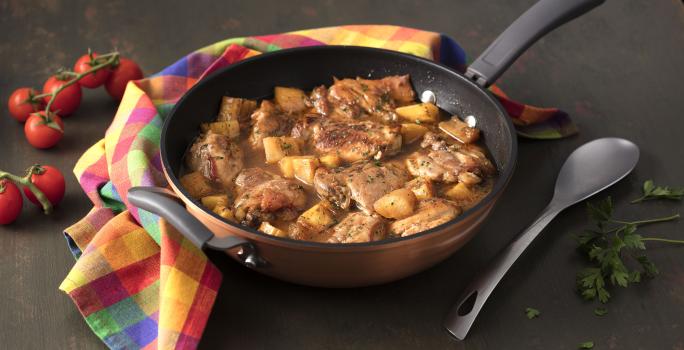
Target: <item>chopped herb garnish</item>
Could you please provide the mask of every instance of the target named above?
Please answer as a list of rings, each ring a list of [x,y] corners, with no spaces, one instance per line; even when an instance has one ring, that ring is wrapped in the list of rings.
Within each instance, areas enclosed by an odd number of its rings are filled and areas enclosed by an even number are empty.
[[[643,196],[636,199],[630,203],[636,203],[641,202],[645,200],[658,199],[681,200],[684,196],[684,188],[673,188],[666,186],[656,186],[653,180],[648,180],[644,182],[642,190],[643,190]]]
[[[532,319],[537,317],[540,315],[540,311],[534,308],[528,307],[525,309],[525,313],[528,319]]]

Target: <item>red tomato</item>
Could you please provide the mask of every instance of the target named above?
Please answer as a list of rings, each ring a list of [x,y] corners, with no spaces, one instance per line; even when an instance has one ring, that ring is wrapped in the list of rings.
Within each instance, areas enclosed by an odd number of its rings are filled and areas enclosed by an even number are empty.
[[[57,168],[48,165],[40,166],[39,173],[34,173],[31,177],[31,181],[47,198],[53,206],[57,205],[63,198],[65,191],[65,181],[63,175]],[[42,206],[38,200],[28,188],[24,186],[23,191],[27,198],[33,203],[42,208]]]
[[[91,73],[81,78],[78,82],[81,86],[88,88],[97,88],[105,83],[111,74],[111,71],[107,66],[93,73]],[[76,62],[73,69],[74,72],[79,74],[84,72],[101,62],[96,62],[95,59],[99,55],[93,52],[92,57],[87,54],[80,57]]]
[[[105,87],[110,96],[117,100],[122,100],[127,83],[132,80],[142,79],[144,76],[142,71],[138,65],[132,60],[125,58],[120,58],[119,63],[113,70],[111,75],[105,84]]]
[[[31,97],[40,93],[36,90],[28,87],[24,87],[15,90],[9,97],[8,104],[10,115],[20,122],[25,122],[31,113],[36,112],[44,108],[44,101],[41,99],[31,102]]]
[[[0,182],[0,225],[6,225],[15,221],[19,215],[21,211],[23,203],[23,198],[16,185],[11,181],[3,178]]]
[[[48,118],[48,112],[42,111],[30,115],[24,127],[25,136],[30,144],[36,148],[43,149],[50,148],[59,142],[63,136],[64,132],[64,125],[60,117],[54,113],[50,113]]]
[[[51,106],[51,111],[59,113],[62,116],[67,116],[71,114],[79,107],[82,96],[81,88],[79,84],[73,84],[58,93],[54,101]],[[52,75],[45,83],[43,87],[43,93],[50,93],[64,85],[67,81],[60,80],[56,77]],[[45,96],[45,102],[49,103],[50,96]]]

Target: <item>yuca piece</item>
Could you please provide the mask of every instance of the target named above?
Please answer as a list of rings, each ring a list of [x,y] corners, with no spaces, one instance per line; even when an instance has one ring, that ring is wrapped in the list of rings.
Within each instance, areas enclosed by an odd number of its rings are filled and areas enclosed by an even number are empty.
[[[260,224],[259,230],[267,234],[278,237],[288,237],[287,232],[278,228],[274,226],[268,222],[265,221]]]
[[[227,136],[232,139],[235,139],[239,137],[240,129],[239,122],[236,120],[230,120],[226,121],[220,121],[216,122],[204,123],[200,124],[201,131],[205,133],[210,130],[218,134]]]
[[[318,168],[320,164],[319,159],[314,156],[301,156],[299,157],[293,157],[292,161],[292,165],[294,173],[294,177],[307,184],[312,185],[316,169]]]
[[[436,123],[439,119],[439,111],[438,107],[431,103],[421,103],[400,107],[395,110],[396,114],[404,121],[415,123]]]
[[[229,121],[233,120],[246,122],[248,120],[251,114],[257,107],[257,102],[254,100],[224,96],[222,99],[217,121]]]
[[[217,192],[215,188],[212,184],[209,179],[205,178],[201,173],[197,172],[192,172],[181,177],[180,180],[182,187],[187,190],[191,197],[197,199],[208,196]]]
[[[386,218],[395,219],[401,219],[410,216],[414,210],[416,202],[416,196],[410,189],[402,188],[391,192],[383,196],[374,203],[373,207],[376,212]]]
[[[297,220],[297,223],[315,232],[320,232],[336,223],[335,218],[329,203],[323,201],[316,204],[301,214]]]
[[[415,123],[402,123],[401,126],[402,144],[409,144],[420,139],[428,130],[426,127]]]
[[[451,120],[440,122],[438,127],[443,131],[457,140],[463,143],[469,144],[475,142],[479,139],[480,132],[479,129],[471,127],[466,123],[462,121],[456,116],[452,116]]]
[[[305,92],[301,90],[296,88],[282,87],[275,87],[274,91],[276,104],[284,111],[287,113],[298,113],[303,111],[307,108],[306,101],[307,98]]]
[[[217,205],[212,211],[222,217],[226,219],[231,221],[235,221],[234,213],[233,213],[232,209],[222,205]]]
[[[324,155],[320,157],[319,156],[320,163],[324,166],[328,168],[335,168],[339,167],[342,163],[342,160],[340,156],[336,154],[332,153],[330,154]]]
[[[413,192],[417,199],[421,200],[424,199],[431,198],[435,196],[434,187],[432,183],[428,178],[418,177],[406,183],[405,187]]]
[[[474,194],[464,183],[460,182],[446,190],[444,194],[446,197],[457,202],[470,200],[473,198]]]
[[[215,195],[211,195],[207,196],[201,198],[201,201],[202,205],[211,210],[213,210],[216,206],[220,205],[224,206],[228,206],[228,196],[224,194],[219,194]]]
[[[267,137],[263,139],[266,162],[270,164],[276,163],[286,156],[299,155],[300,153],[299,141],[297,139],[290,137]]]

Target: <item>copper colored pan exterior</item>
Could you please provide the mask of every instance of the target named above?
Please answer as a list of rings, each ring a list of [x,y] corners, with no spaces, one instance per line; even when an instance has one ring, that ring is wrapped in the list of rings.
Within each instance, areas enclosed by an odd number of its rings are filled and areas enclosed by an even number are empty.
[[[186,196],[180,197],[190,213],[204,224],[216,235],[221,237],[231,235],[241,236],[253,242],[261,256],[268,262],[267,266],[254,268],[259,272],[283,280],[299,284],[320,287],[357,287],[375,285],[391,282],[414,274],[429,268],[447,258],[469,241],[476,233],[491,211],[496,199],[455,224],[446,226],[434,232],[411,239],[373,246],[327,245],[308,246],[292,240],[280,239],[253,233],[239,229],[211,215]],[[239,261],[235,251],[225,251],[234,259]],[[170,182],[175,193],[182,193]]]

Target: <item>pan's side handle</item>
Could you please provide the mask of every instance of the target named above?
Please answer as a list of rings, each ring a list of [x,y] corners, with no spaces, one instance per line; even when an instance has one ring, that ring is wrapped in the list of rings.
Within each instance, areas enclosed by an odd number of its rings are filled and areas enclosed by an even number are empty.
[[[225,250],[240,246],[242,249],[238,256],[246,266],[254,268],[265,265],[265,261],[258,256],[254,245],[249,241],[244,238],[237,236],[233,236],[217,237],[203,224],[188,212],[175,196],[169,194],[167,190],[159,187],[134,187],[128,190],[127,200],[137,208],[145,210],[158,215],[165,219],[196,246],[201,249],[209,248],[217,250]]]
[[[540,0],[529,9],[506,29],[467,69],[466,76],[482,87],[487,87],[497,80],[500,75],[529,47],[540,38],[554,29],[602,4],[606,0]]]

